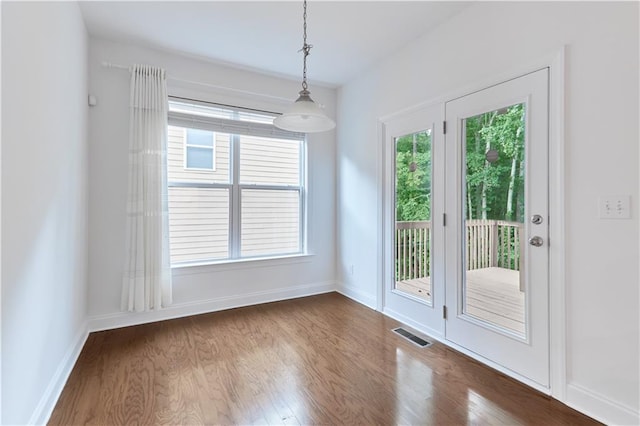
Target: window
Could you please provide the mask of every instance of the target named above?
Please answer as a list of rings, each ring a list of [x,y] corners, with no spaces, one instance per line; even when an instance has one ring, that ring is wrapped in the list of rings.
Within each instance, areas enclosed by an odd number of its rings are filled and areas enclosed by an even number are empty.
[[[304,252],[305,147],[304,134],[284,131],[273,127],[273,114],[171,98],[169,116],[168,171],[171,259],[173,265],[200,263],[300,253]]]
[[[204,170],[215,171],[215,134],[211,131],[196,129],[192,129],[186,128],[184,138],[185,146],[184,159],[185,165],[185,169]]]

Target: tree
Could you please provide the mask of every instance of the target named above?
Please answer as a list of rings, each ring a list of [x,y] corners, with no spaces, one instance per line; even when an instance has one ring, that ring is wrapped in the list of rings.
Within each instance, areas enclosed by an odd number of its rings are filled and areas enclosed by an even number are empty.
[[[524,104],[518,104],[505,109],[489,113],[493,117],[488,125],[482,127],[478,132],[486,144],[486,151],[493,149],[498,152],[498,160],[492,164],[485,160],[488,169],[494,169],[493,173],[488,173],[492,179],[487,184],[492,193],[492,201],[499,204],[492,206],[496,215],[492,215],[494,219],[523,221],[522,204],[517,201],[524,199],[524,184],[523,179],[524,173],[524,121],[525,115]]]
[[[519,104],[465,119],[466,141],[465,161],[466,165],[466,218],[518,221],[522,222],[524,218],[524,125],[525,111],[524,104]],[[431,132],[427,131],[401,137],[396,140],[396,221],[425,221],[431,219],[431,173],[432,169]],[[491,162],[486,159],[488,150],[496,150],[497,158]],[[416,165],[414,170],[411,166],[412,162]]]
[[[466,164],[467,202],[466,215],[467,219],[521,220],[522,214],[519,201],[523,197],[522,172],[524,145],[524,106],[521,104],[465,119],[466,141]],[[487,152],[494,151],[498,158],[493,158],[490,163],[487,159]]]
[[[431,209],[431,138],[430,131],[403,136],[396,140],[396,221],[425,221],[430,219]],[[410,166],[415,162],[415,168]]]

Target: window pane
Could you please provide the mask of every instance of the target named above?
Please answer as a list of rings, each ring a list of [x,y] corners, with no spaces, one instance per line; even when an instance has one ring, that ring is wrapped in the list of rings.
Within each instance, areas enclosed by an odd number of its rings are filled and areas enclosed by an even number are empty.
[[[300,251],[300,217],[299,204],[300,194],[298,190],[253,190],[244,189],[241,195],[241,253],[243,257],[274,254],[294,253]]]
[[[213,132],[204,130],[196,129],[187,129],[187,144],[207,147],[213,147]]]
[[[210,105],[189,104],[176,101],[169,101],[169,110],[177,112],[191,114],[196,116],[213,117],[227,119],[233,119],[234,112],[231,110],[217,107]]]
[[[228,258],[229,232],[229,189],[169,187],[169,194],[171,263],[186,262],[213,259]]]
[[[396,139],[396,221],[395,244],[395,272],[396,290],[409,294],[430,303],[432,299],[431,279],[432,253],[431,248],[432,236],[431,215],[432,147],[431,128],[421,132],[405,135]]]
[[[213,169],[213,150],[209,148],[203,148],[187,146],[186,151],[186,168]]]
[[[302,197],[303,137],[299,134],[281,133],[272,128],[273,115],[221,106],[186,103],[170,100],[167,161],[170,205],[171,259],[173,264],[295,253],[299,253],[304,245],[301,229],[303,223],[301,201]]]
[[[167,159],[168,167],[168,182],[218,183],[229,183],[230,157],[230,135],[216,132],[214,145],[215,156],[210,148],[201,148],[209,151],[208,170],[195,170],[185,169],[185,165],[196,167],[185,161],[185,137],[187,132],[194,129],[186,129],[182,127],[174,126],[169,126],[168,131],[168,155]],[[215,159],[215,170],[211,170],[212,159]]]
[[[192,104],[175,101],[169,101],[169,110],[177,112],[191,114],[197,116],[210,117],[249,122],[264,123],[272,124],[275,115],[271,114],[262,114],[258,112],[254,112],[225,108],[220,106]]]
[[[296,186],[300,185],[300,142],[298,141],[242,136],[240,140],[240,184],[267,184],[290,185]]]
[[[263,123],[272,124],[275,116],[271,115],[266,115],[252,112],[248,112],[238,111],[236,119],[240,121],[246,121],[250,122]]]
[[[465,223],[464,253],[465,257],[463,304],[464,312],[480,320],[509,330],[526,338],[527,322],[526,309],[527,303],[521,275],[523,245],[525,180],[525,104],[518,104],[464,119],[463,126],[466,135],[465,164],[465,193],[463,207]]]

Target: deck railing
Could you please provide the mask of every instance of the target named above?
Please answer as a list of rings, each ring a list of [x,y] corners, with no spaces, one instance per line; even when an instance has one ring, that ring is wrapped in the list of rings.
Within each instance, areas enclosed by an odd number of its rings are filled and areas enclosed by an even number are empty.
[[[467,243],[466,252],[467,270],[496,267],[514,270],[520,270],[521,239],[523,224],[518,222],[487,220],[466,220],[466,233]],[[395,250],[396,254],[396,280],[400,281],[426,277],[430,276],[431,256],[431,234],[430,221],[414,221],[412,222],[396,222]]]

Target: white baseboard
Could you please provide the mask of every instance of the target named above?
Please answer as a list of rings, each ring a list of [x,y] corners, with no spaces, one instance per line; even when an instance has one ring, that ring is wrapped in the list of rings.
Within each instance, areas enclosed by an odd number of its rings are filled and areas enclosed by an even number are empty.
[[[88,337],[88,324],[85,320],[79,329],[73,341],[55,372],[41,398],[29,421],[29,425],[43,425],[47,423],[59,398],[73,368],[74,367]]]
[[[176,304],[160,310],[140,313],[124,312],[89,317],[89,332],[119,328],[178,318],[247,306],[284,300],[336,291],[336,283],[331,281],[295,286],[264,291],[185,303]]]
[[[328,281],[247,294],[180,304],[158,311],[139,313],[119,313],[92,317],[80,327],[74,340],[56,370],[31,417],[29,424],[40,425],[48,421],[62,391],[87,339],[89,332],[123,327],[246,306],[320,294],[335,291],[375,310],[375,299],[361,290]],[[601,422],[614,425],[640,425],[640,413],[631,408],[609,399],[597,393],[578,385],[569,383],[567,387],[566,399],[563,403]],[[413,321],[398,312],[384,310],[384,314],[436,340],[441,342],[531,386],[527,382],[491,362],[447,341],[440,333]],[[537,386],[532,386],[548,394]]]
[[[483,364],[508,376],[546,395],[550,395],[550,389],[543,386],[488,359],[469,350],[446,339],[444,335],[440,333],[436,330],[422,325],[412,320],[397,312],[386,309],[382,313],[412,328],[453,349],[478,361]]]
[[[362,290],[343,284],[338,284],[336,291],[341,294],[349,298],[370,308],[376,310],[376,302],[375,297],[371,297],[368,293],[362,291]]]
[[[603,423],[611,425],[640,425],[640,413],[632,409],[578,385],[567,384],[566,399],[557,399],[562,403],[578,411]],[[443,335],[428,327],[424,326],[397,312],[385,308],[384,314],[458,351],[479,361],[484,364],[501,372],[545,394],[549,394],[550,390],[541,386],[536,383],[468,350],[445,339]]]
[[[636,425],[640,424],[640,413],[632,408],[623,405],[595,392],[576,384],[569,383],[567,386],[566,401],[562,401],[567,405],[603,423],[613,425]]]

